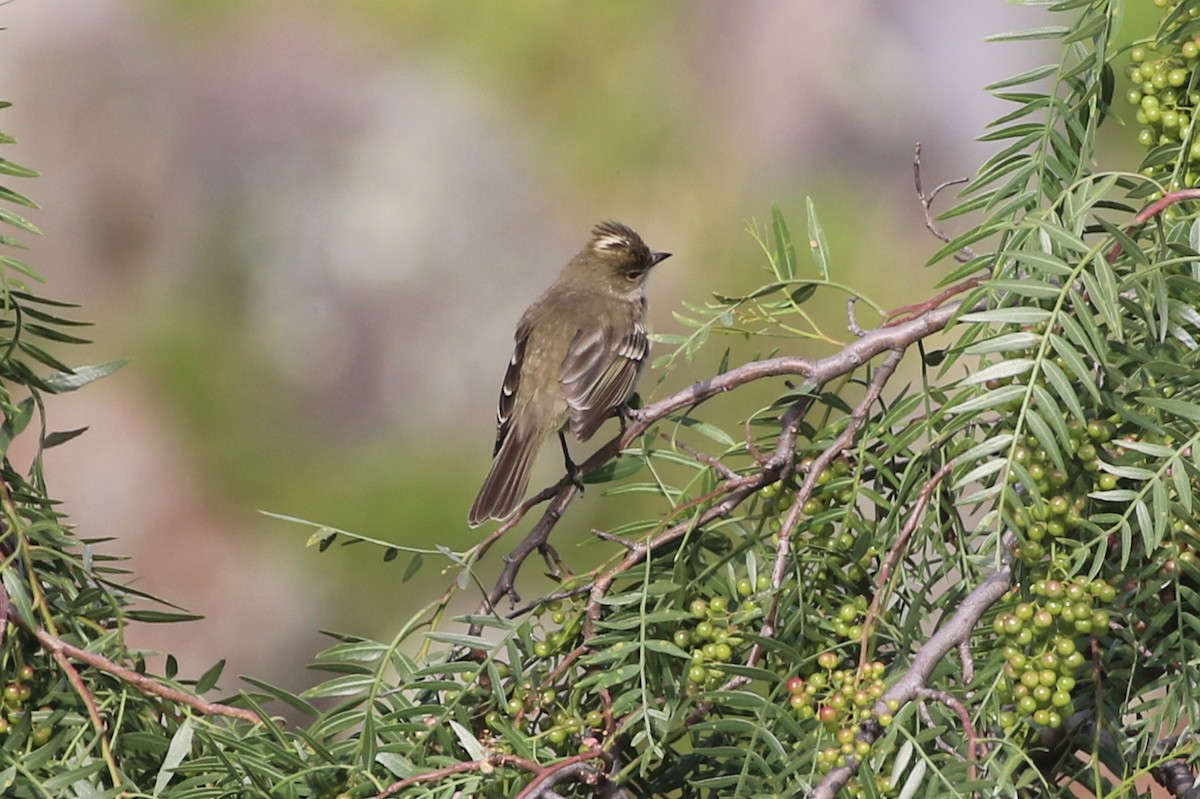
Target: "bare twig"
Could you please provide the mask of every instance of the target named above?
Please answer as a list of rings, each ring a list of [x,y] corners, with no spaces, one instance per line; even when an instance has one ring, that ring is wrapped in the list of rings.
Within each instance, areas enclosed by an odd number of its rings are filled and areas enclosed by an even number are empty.
[[[951,298],[967,291],[980,285],[985,281],[986,277],[974,277],[949,287],[934,297],[921,303],[900,307],[887,312],[885,327],[909,321],[913,318],[927,313],[933,309],[938,307]],[[907,318],[899,319],[902,315]]]
[[[915,188],[924,213],[926,228],[937,238],[947,243],[952,242],[952,237],[945,233],[936,226],[931,210],[931,205],[938,194],[946,188],[968,182],[970,178],[960,178],[942,183],[927,195],[923,192],[921,173],[921,145],[918,141],[915,145],[913,164]],[[976,253],[969,247],[962,247],[955,256],[958,261],[965,262],[977,257]]]
[[[771,581],[774,596],[760,633],[765,639],[773,636],[781,595],[781,590],[789,561],[790,539],[798,524],[803,506],[811,496],[816,487],[821,472],[827,467],[849,447],[869,416],[870,408],[878,399],[884,386],[903,358],[904,347],[890,349],[884,361],[872,375],[863,399],[856,405],[844,430],[813,462],[778,533],[778,543]],[[762,647],[756,644],[751,653],[751,662],[755,664],[761,655]]]
[[[847,301],[848,330],[857,337],[862,338],[868,332],[858,324],[856,317],[855,309],[858,298],[857,296],[852,296]]]
[[[881,564],[876,580],[876,589],[862,625],[863,634],[861,639],[859,665],[860,670],[865,666],[869,653],[872,628],[877,617],[887,583],[907,547],[908,542],[918,526],[931,499],[933,492],[954,466],[956,461],[952,460],[940,468],[930,479],[922,489],[911,513],[896,541]]]
[[[514,799],[534,799],[548,796],[547,792],[551,791],[556,785],[569,780],[580,781],[593,785],[608,780],[607,775],[587,762],[600,758],[604,753],[599,749],[592,749],[540,769],[537,775]]]
[[[1150,220],[1175,203],[1194,200],[1200,200],[1200,188],[1190,188],[1166,193],[1159,199],[1151,203],[1135,215],[1130,225],[1125,229],[1126,233],[1132,236]],[[1106,257],[1111,264],[1123,251],[1123,245],[1118,241],[1113,245]]]
[[[925,688],[918,691],[918,696],[922,699],[931,699],[942,703],[949,707],[956,713],[962,726],[967,745],[967,752],[966,757],[968,764],[967,779],[973,782],[976,778],[977,750],[977,736],[968,710],[957,698],[943,691]]]
[[[450,775],[475,771],[485,772],[500,766],[517,767],[536,774],[542,770],[541,766],[533,761],[513,755],[493,754],[486,758],[474,761],[465,761],[403,779],[393,783],[376,795],[376,799],[386,799],[413,785],[440,780]]]
[[[740,478],[738,474],[723,463],[718,459],[694,448],[684,442],[676,441],[675,445],[698,461],[710,467],[725,479],[730,480]]]
[[[964,685],[969,685],[974,682],[975,677],[974,662],[971,650],[970,642],[969,638],[961,641],[958,648],[962,670],[962,681]]]
[[[597,529],[592,529],[592,534],[601,539],[613,542],[627,549],[634,549],[635,543],[623,537],[609,533],[603,530]]]

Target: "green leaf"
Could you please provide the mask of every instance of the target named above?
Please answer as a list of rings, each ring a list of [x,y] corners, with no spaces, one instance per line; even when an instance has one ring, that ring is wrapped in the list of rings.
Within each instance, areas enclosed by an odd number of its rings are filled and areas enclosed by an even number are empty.
[[[144,623],[174,623],[200,620],[205,617],[201,614],[143,609],[129,609],[124,614],[128,620]]]
[[[1081,421],[1086,421],[1087,417],[1071,382],[1059,366],[1050,359],[1041,361],[1042,372],[1046,375],[1048,382],[1054,390],[1058,397],[1067,407],[1073,417]]]
[[[991,309],[964,314],[960,319],[965,322],[993,323],[1023,325],[1034,325],[1047,320],[1051,318],[1051,311],[1039,308],[1017,306]]]
[[[46,377],[45,381],[56,393],[64,393],[76,390],[86,385],[109,375],[119,370],[130,361],[126,357],[98,364],[82,366]]]
[[[0,573],[0,578],[8,595],[11,606],[10,613],[14,612],[26,625],[32,625],[35,619],[30,599],[24,582],[15,568],[4,568]]]
[[[418,573],[424,561],[424,557],[422,553],[418,552],[413,554],[402,576],[402,582],[406,582]]]
[[[223,658],[211,667],[200,677],[195,686],[195,691],[199,694],[203,694],[215,688],[226,664],[226,662]]]
[[[32,357],[39,362],[68,375],[72,372],[71,368],[61,361],[56,358],[46,351],[26,340],[20,340],[17,345],[19,349]],[[55,390],[51,384],[43,382],[47,390],[53,391]]]
[[[20,260],[11,256],[5,255],[0,255],[0,264],[32,280],[39,282],[44,282],[44,278],[33,269]],[[13,292],[14,295],[19,296],[18,292]]]
[[[987,391],[976,397],[947,409],[955,414],[971,413],[999,406],[1024,396],[1025,392],[1025,387],[1021,385],[1009,385],[1000,387],[994,390]]]
[[[6,201],[34,209],[41,207],[35,202],[29,198],[13,190],[6,187],[0,187],[0,200]]]
[[[191,718],[187,716],[172,736],[168,748],[157,773],[153,790],[155,795],[160,794],[170,781],[176,768],[181,764],[191,751],[194,734],[194,726]]]
[[[736,445],[736,441],[724,431],[712,424],[690,417],[684,417],[677,420],[679,424],[695,431],[716,442],[728,447],[732,447]]]
[[[984,339],[966,348],[965,353],[971,355],[989,354],[1004,352],[1029,350],[1038,345],[1041,339],[1038,335],[1027,331],[1021,331],[1013,333],[1004,334]]]
[[[796,274],[796,258],[794,249],[787,226],[786,221],[777,205],[772,205],[772,224],[775,243],[775,257],[774,261],[776,276],[781,280],[792,280]]]
[[[466,752],[471,760],[478,761],[484,760],[487,756],[487,750],[479,740],[465,727],[461,724],[453,720],[449,720],[449,724],[456,736],[460,744]]]
[[[983,86],[984,91],[994,92],[1001,89],[1035,82],[1055,73],[1058,69],[1058,64],[1049,64],[1034,68],[1005,79]]]
[[[608,462],[598,469],[580,477],[585,484],[596,484],[616,481],[637,473],[643,467],[644,463],[639,457],[622,457],[616,460]]]
[[[825,234],[819,222],[814,202],[810,197],[806,197],[806,206],[809,237],[809,245],[812,256],[822,280],[829,280],[830,268],[829,270],[830,260]]]
[[[999,380],[1006,379],[1023,374],[1031,370],[1034,364],[1034,360],[1027,358],[1014,358],[996,363],[966,377],[962,380],[962,385],[972,385],[984,383],[991,380]]]
[[[690,652],[685,651],[669,641],[654,639],[649,639],[644,642],[646,649],[656,652],[687,660],[691,660],[692,656]]]
[[[40,235],[41,231],[34,225],[26,219],[7,209],[0,207],[0,222],[5,223],[17,228],[36,235]]]
[[[30,178],[39,177],[40,173],[28,168],[19,165],[9,160],[0,158],[0,173],[23,178]]]
[[[1056,300],[1062,292],[1060,288],[1031,280],[1012,280],[999,279],[987,281],[988,287],[999,292],[1009,293],[1035,300]]]
[[[1183,400],[1154,397],[1139,398],[1142,404],[1163,410],[1176,416],[1200,424],[1200,406]]]
[[[353,674],[335,678],[303,691],[301,697],[307,700],[312,699],[334,697],[355,696],[363,694],[369,690],[374,681],[374,677],[369,674]]]

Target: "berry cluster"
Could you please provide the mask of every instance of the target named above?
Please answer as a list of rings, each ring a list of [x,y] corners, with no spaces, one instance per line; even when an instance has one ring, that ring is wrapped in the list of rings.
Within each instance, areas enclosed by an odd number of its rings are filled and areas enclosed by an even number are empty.
[[[994,620],[994,632],[1006,640],[1003,650],[1005,681],[1001,687],[1001,699],[1013,708],[1000,714],[1000,725],[1006,730],[1013,729],[1022,718],[1042,727],[1057,728],[1072,711],[1072,692],[1086,660],[1076,641],[1081,636],[1104,633],[1109,623],[1109,611],[1094,606],[1112,604],[1116,595],[1115,589],[1102,579],[1088,581],[1077,577],[1066,580],[1044,579],[1034,582],[1031,591],[1032,597],[1019,603],[1010,611],[1001,612]]]
[[[746,598],[738,606],[721,594],[705,598],[696,598],[690,604],[689,609],[694,621],[675,630],[672,642],[681,649],[689,651],[692,657],[687,673],[686,694],[692,696],[702,691],[719,687],[727,678],[722,666],[732,660],[743,640],[739,635],[743,623],[760,609],[753,599]],[[738,581],[738,593],[748,596],[756,589],[761,591],[769,587],[769,577],[760,574],[754,584],[747,578]]]
[[[1021,542],[1016,553],[1027,565],[1041,561],[1055,541],[1079,529],[1088,510],[1089,496],[1092,492],[1111,490],[1117,486],[1117,476],[1105,470],[1101,455],[1114,434],[1113,424],[1104,420],[1081,421],[1073,418],[1065,422],[1069,438],[1069,452],[1063,452],[1064,468],[1053,465],[1048,453],[1035,436],[1027,436],[1015,448],[1013,454],[1014,467],[1009,476],[1010,483],[1033,484],[1037,495],[1021,497],[1016,491],[1007,494],[1008,510],[1012,524],[1021,533]]]
[[[35,676],[35,670],[30,665],[23,665],[16,671],[16,680],[5,685],[3,691],[2,712],[0,712],[0,737],[6,736],[13,728],[22,723],[30,709],[30,704],[33,693],[32,682]],[[49,724],[35,724],[30,733],[30,740],[35,748],[48,742],[53,732],[53,727]],[[48,711],[48,707],[41,710]]]
[[[1200,88],[1193,77],[1200,59],[1200,44],[1190,38],[1166,45],[1172,48],[1168,52],[1158,53],[1144,45],[1130,49],[1130,62],[1125,71],[1132,85],[1126,92],[1127,102],[1136,108],[1136,120],[1142,127],[1138,135],[1138,142],[1149,148],[1162,145],[1187,146],[1186,158],[1189,166],[1172,187],[1195,186],[1200,180],[1200,141],[1193,135],[1191,127],[1200,98]],[[1143,174],[1152,177],[1162,174],[1171,166],[1160,161],[1143,168]],[[1191,8],[1175,25],[1200,17],[1200,9]],[[1165,1],[1156,0],[1156,5],[1165,6]]]
[[[540,606],[536,612],[539,619],[548,613],[553,629],[544,629],[542,638],[533,643],[532,654],[540,658],[547,658],[562,651],[575,637],[580,629],[578,613],[575,613],[560,600],[554,600]]]
[[[796,675],[787,681],[788,701],[802,719],[816,718],[836,744],[819,749],[815,754],[815,763],[820,773],[827,773],[834,768],[845,766],[850,758],[862,761],[870,753],[871,745],[858,737],[859,726],[873,715],[873,709],[885,693],[885,664],[877,661],[866,665],[860,670],[839,668],[842,659],[834,652],[824,651],[816,658],[821,669],[804,678]],[[893,787],[883,778],[877,776],[873,791],[868,791],[856,781],[847,786],[850,795],[855,797],[896,795]],[[884,726],[891,724],[894,712],[900,708],[897,700],[888,700],[888,710],[877,717],[878,723]]]
[[[566,751],[573,737],[588,729],[598,729],[604,727],[605,721],[601,711],[594,709],[583,714],[561,703],[559,693],[556,689],[547,687],[539,688],[535,680],[529,679],[514,687],[505,707],[506,713],[517,722],[530,723],[544,736],[545,742],[560,753]],[[490,728],[497,729],[502,726],[502,715],[497,711],[489,711],[484,720]]]

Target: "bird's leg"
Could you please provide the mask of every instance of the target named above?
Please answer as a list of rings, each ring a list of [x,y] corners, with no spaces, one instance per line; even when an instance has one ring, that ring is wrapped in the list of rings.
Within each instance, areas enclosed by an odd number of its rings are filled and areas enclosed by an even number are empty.
[[[579,468],[572,459],[570,454],[563,430],[559,429],[558,434],[564,458],[564,463],[566,470],[566,481],[572,484],[578,489],[581,494],[584,493],[584,486],[580,478],[579,472]]]
[[[619,421],[622,436],[626,431],[628,422],[637,420],[641,407],[641,400],[640,395],[635,392],[630,395],[628,400],[615,408],[614,413]]]

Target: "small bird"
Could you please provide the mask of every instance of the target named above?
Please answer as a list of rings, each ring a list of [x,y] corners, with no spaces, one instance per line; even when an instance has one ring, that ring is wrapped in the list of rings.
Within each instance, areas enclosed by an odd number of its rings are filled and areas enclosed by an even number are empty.
[[[558,433],[570,478],[574,481],[576,468],[570,457],[563,431],[566,426],[577,440],[586,442],[613,413],[621,413],[634,388],[649,349],[645,325],[646,301],[644,287],[649,270],[671,254],[651,251],[636,232],[622,224],[608,220],[595,226],[588,244],[566,265],[552,286],[523,313],[515,334],[515,348],[504,377],[497,410],[497,429],[492,466],[470,510],[468,521],[472,528],[489,519],[503,520],[511,515],[523,500],[535,455],[550,435]]]

